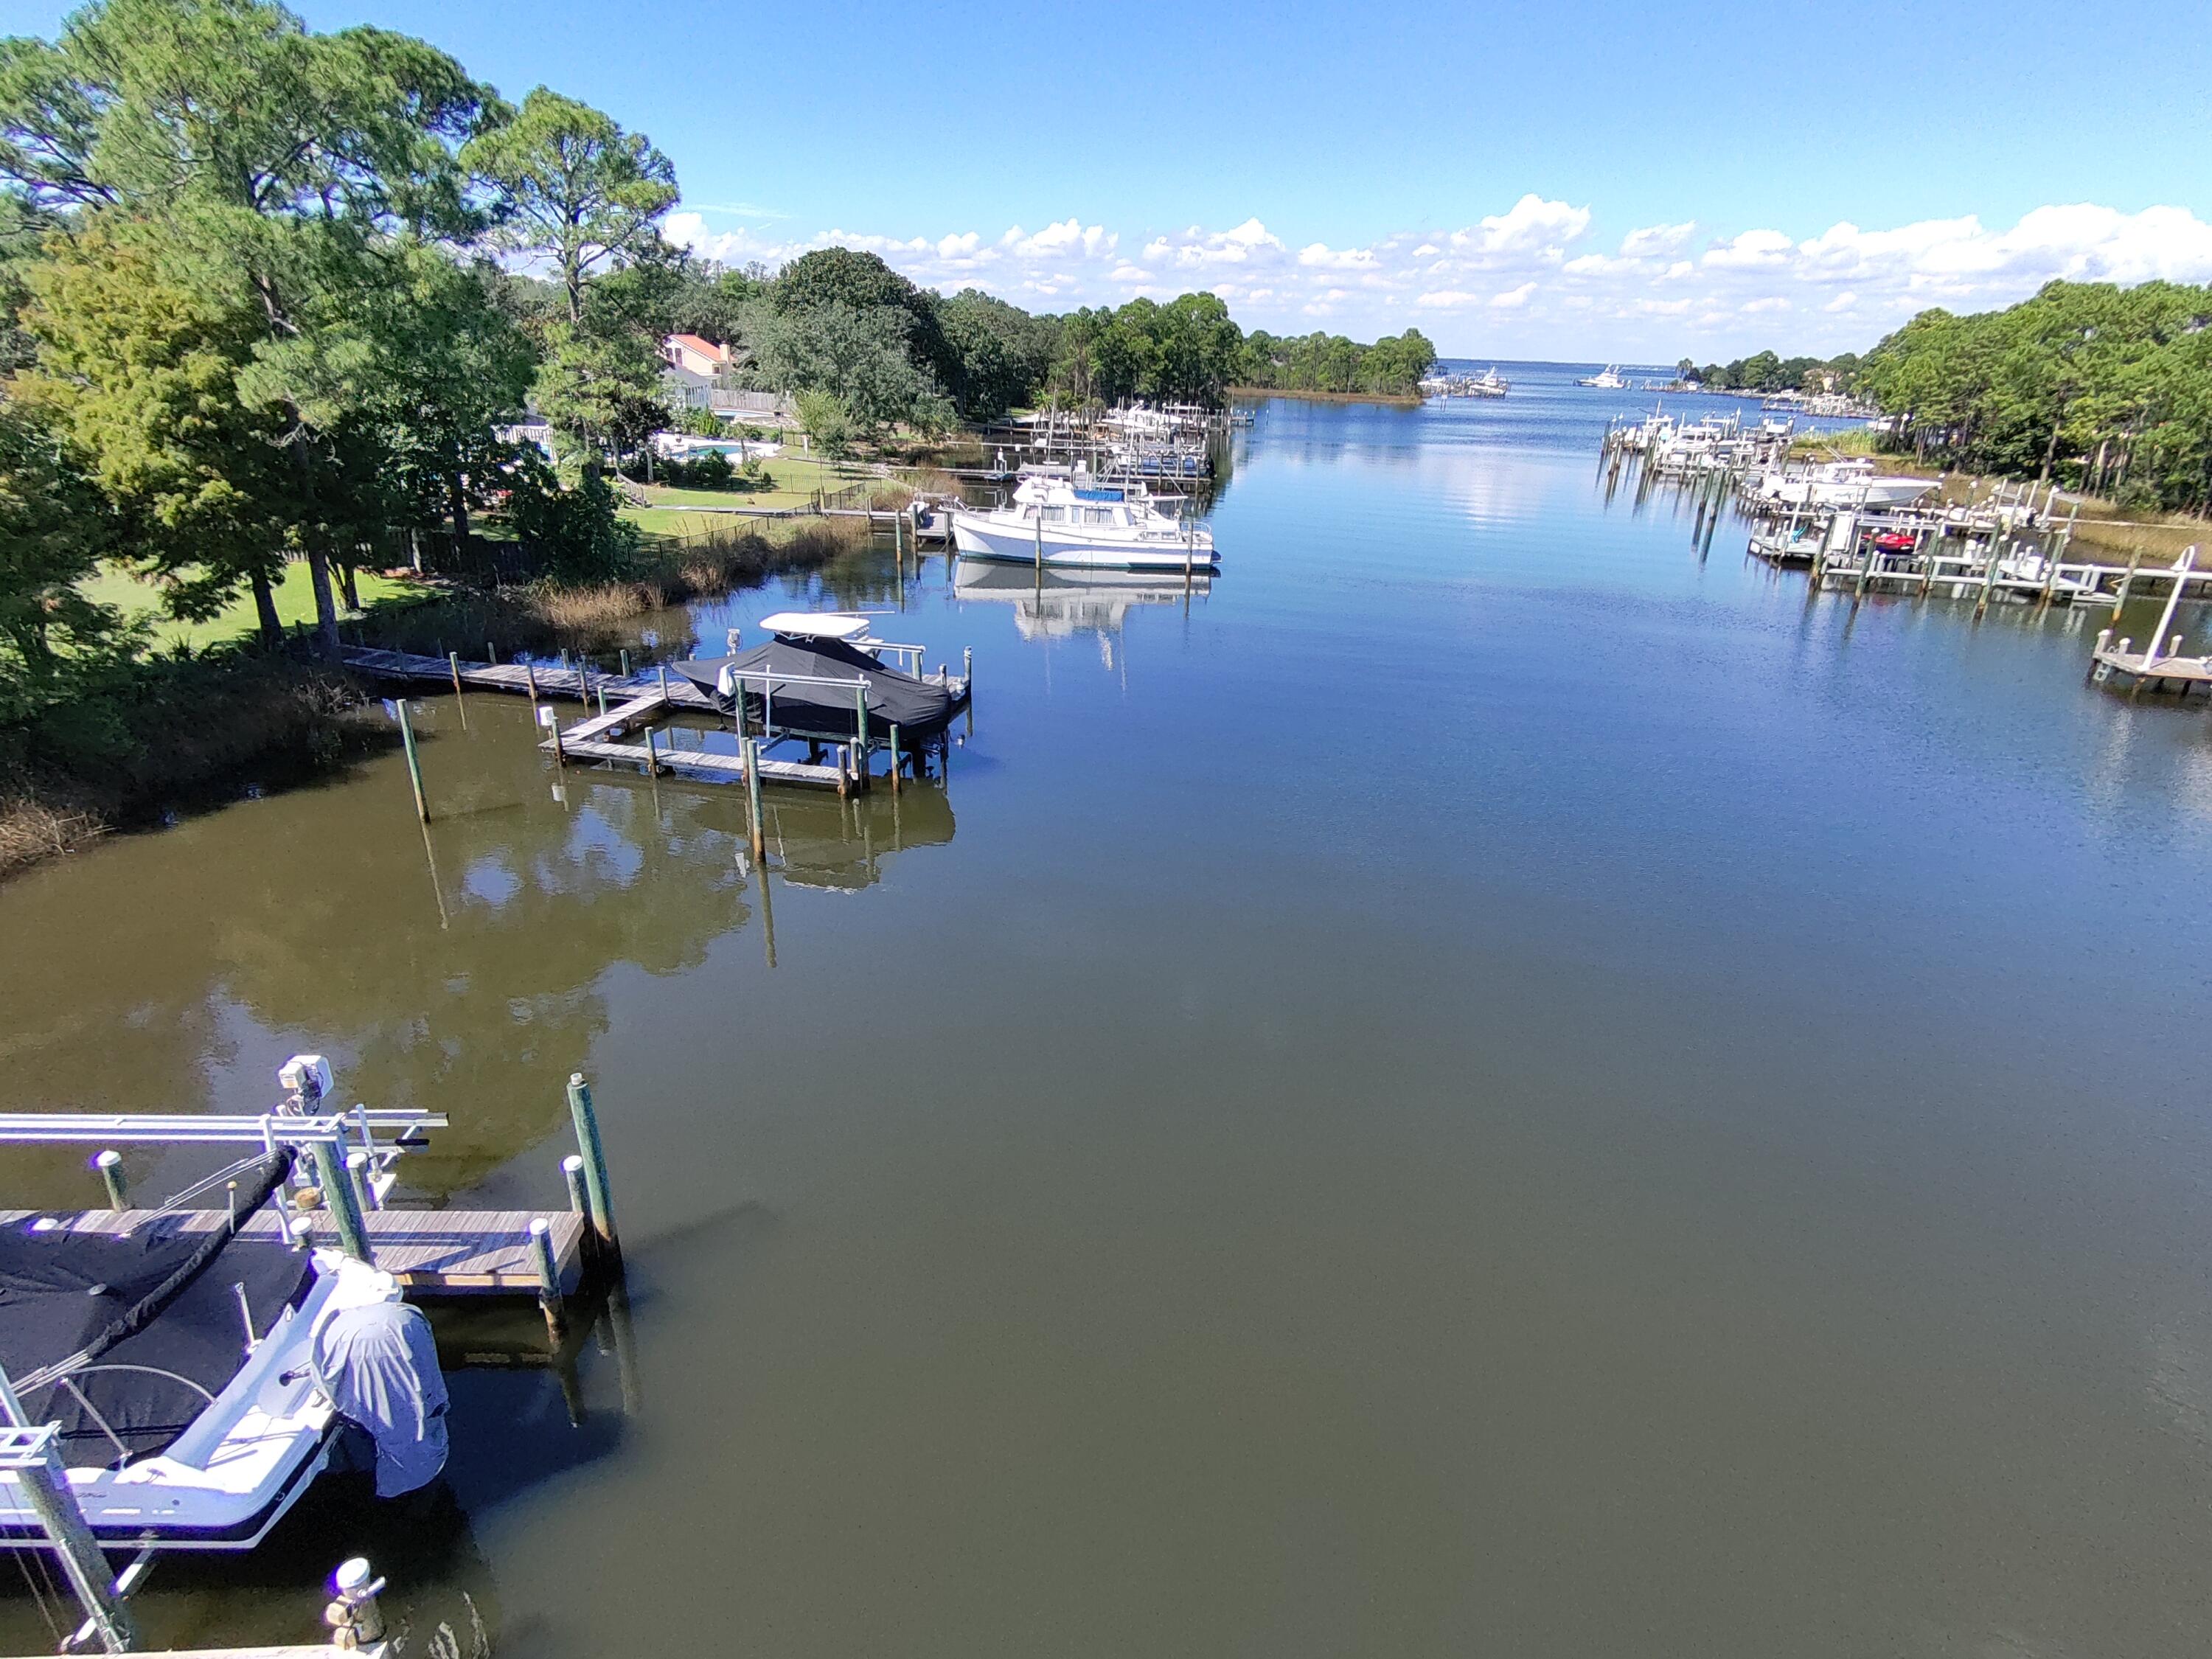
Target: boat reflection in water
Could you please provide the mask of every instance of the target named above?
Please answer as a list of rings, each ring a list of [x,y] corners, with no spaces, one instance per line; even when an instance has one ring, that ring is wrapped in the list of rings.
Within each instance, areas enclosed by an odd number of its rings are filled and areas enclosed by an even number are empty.
[[[1214,577],[1206,571],[1169,576],[1158,573],[1094,570],[1076,574],[962,559],[955,567],[954,590],[959,599],[1008,602],[1015,607],[1016,629],[1024,639],[1058,639],[1088,634],[1100,639],[1102,657],[1109,669],[1116,665],[1112,641],[1121,635],[1127,613],[1134,607],[1185,604],[1209,595]]]

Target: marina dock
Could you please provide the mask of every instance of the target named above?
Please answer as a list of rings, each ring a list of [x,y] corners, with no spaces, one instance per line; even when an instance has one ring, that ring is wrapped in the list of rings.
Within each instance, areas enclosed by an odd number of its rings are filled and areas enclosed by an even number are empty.
[[[537,1294],[542,1286],[530,1228],[533,1219],[546,1221],[562,1291],[575,1291],[582,1275],[583,1217],[572,1212],[370,1210],[362,1218],[377,1266],[393,1275],[407,1291],[433,1296]],[[79,1234],[119,1235],[166,1221],[182,1235],[213,1234],[228,1220],[221,1210],[96,1209],[58,1217],[52,1212],[0,1209],[0,1227],[46,1223],[46,1230]],[[273,1241],[285,1237],[283,1217],[264,1210],[238,1229],[240,1239]],[[337,1224],[329,1211],[310,1212],[310,1244],[341,1246]]]

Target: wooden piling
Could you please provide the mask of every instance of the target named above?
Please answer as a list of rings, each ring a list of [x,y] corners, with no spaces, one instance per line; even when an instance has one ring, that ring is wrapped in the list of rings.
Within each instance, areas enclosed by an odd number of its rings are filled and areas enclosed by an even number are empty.
[[[411,727],[406,700],[401,699],[396,702],[398,720],[403,738],[405,761],[419,822],[427,824],[430,817],[428,811],[416,741]]]
[[[856,787],[864,790],[868,787],[868,717],[866,687],[856,687],[854,693],[856,731],[854,755]]]
[[[114,1593],[112,1574],[68,1482],[56,1443],[56,1432],[49,1428],[37,1449],[40,1455],[27,1458],[11,1472],[52,1543],[102,1650],[110,1653],[129,1652],[137,1645],[137,1632],[125,1602]],[[11,1382],[0,1374],[0,1410],[10,1428],[32,1429]]]
[[[533,1217],[528,1224],[530,1246],[538,1279],[538,1298],[550,1334],[557,1342],[565,1325],[564,1299],[549,1224],[543,1217]]]
[[[364,1220],[356,1200],[354,1188],[340,1161],[336,1146],[329,1141],[314,1140],[308,1146],[322,1200],[337,1231],[340,1244],[348,1255],[366,1264],[374,1266],[374,1255]]]
[[[889,746],[890,781],[892,792],[895,796],[901,793],[901,750],[899,725],[895,722],[889,726]]]
[[[463,694],[463,687],[458,651],[447,653],[450,671],[455,694],[458,698]]]
[[[2117,620],[2128,599],[2142,556],[2142,546],[2139,542],[2132,551],[2129,564],[2115,594],[2111,614],[2112,619]]]
[[[765,858],[764,819],[762,801],[759,761],[759,738],[748,737],[744,746],[744,779],[748,801],[751,852],[757,864]]]
[[[570,1153],[562,1159],[561,1168],[572,1212],[588,1218],[589,1210],[584,1180],[582,1157]]]
[[[119,1212],[128,1209],[127,1187],[120,1154],[113,1150],[105,1150],[97,1155],[94,1164],[102,1181],[110,1209]]]
[[[370,1175],[370,1154],[366,1151],[356,1149],[348,1153],[344,1160],[349,1182],[353,1190],[356,1203],[365,1217],[370,1210],[380,1208]]]
[[[529,698],[533,708],[537,706],[539,701],[539,696],[534,672],[534,663],[525,662],[526,679]]]
[[[620,1249],[612,1210],[605,1161],[589,1087],[582,1073],[572,1073],[566,1091],[582,1160],[588,1219],[610,1262],[619,1262]]]

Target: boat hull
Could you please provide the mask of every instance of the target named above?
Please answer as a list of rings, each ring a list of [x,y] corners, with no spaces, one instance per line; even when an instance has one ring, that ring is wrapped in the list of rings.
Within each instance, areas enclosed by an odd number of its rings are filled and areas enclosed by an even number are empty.
[[[1060,569],[1182,572],[1188,570],[1211,572],[1218,561],[1208,533],[1188,540],[1116,541],[1103,538],[1075,537],[1047,526],[1040,543],[1034,528],[995,521],[988,515],[954,510],[951,515],[955,547],[963,557]]]

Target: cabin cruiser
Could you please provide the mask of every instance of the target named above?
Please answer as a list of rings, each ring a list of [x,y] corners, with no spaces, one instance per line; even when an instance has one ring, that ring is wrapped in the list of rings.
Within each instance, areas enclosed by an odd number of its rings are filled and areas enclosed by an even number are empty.
[[[1777,505],[1805,507],[1884,508],[1910,505],[1939,487],[1939,480],[1878,473],[1870,459],[1850,459],[1802,468],[1771,471],[1761,477],[1753,493]]]
[[[1610,364],[1595,375],[1581,379],[1577,382],[1577,386],[1599,389],[1615,390],[1627,389],[1629,381],[1619,373],[1619,365]]]
[[[950,512],[957,550],[963,556],[1058,568],[1175,571],[1212,569],[1218,559],[1210,527],[1194,520],[1178,520],[1159,511],[1156,498],[1140,488],[1085,487],[1079,480],[1036,477],[1024,480],[1006,503],[988,510],[955,506]]]
[[[443,1465],[445,1389],[424,1334],[422,1363],[356,1376],[346,1333],[362,1321],[418,1320],[393,1276],[333,1249],[309,1249],[281,1230],[240,1231],[285,1181],[292,1158],[280,1150],[258,1160],[234,1211],[209,1227],[190,1212],[167,1210],[115,1232],[118,1212],[18,1213],[0,1228],[0,1357],[29,1422],[54,1422],[67,1480],[94,1538],[106,1545],[238,1551],[255,1546],[333,1461],[340,1432],[363,1397],[408,1398],[422,1407],[415,1444],[397,1450],[433,1474]],[[39,1516],[14,1475],[0,1476],[0,1542],[42,1538]],[[386,1492],[384,1429],[366,1423],[378,1443],[379,1492]]]

